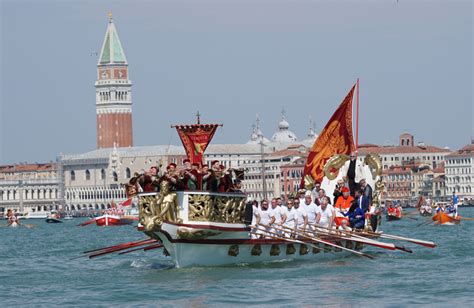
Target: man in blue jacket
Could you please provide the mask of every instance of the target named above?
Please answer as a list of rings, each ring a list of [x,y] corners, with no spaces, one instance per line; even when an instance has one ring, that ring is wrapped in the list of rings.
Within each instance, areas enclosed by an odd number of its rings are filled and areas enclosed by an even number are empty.
[[[369,209],[369,205],[370,201],[368,197],[364,195],[361,189],[359,189],[355,191],[355,198],[354,202],[356,202],[359,208],[361,208],[364,213],[367,213]]]

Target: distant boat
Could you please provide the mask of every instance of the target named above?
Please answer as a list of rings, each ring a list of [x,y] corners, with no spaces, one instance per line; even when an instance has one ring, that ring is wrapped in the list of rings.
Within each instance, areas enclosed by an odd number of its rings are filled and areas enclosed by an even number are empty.
[[[441,211],[440,211],[433,216],[432,219],[435,223],[435,224],[446,225],[455,225],[460,224],[461,220],[461,218],[459,215],[455,217],[453,217]]]
[[[44,219],[48,217],[49,212],[43,211],[39,212],[28,212],[25,216],[24,218],[27,219]]]
[[[402,218],[402,208],[398,206],[396,207],[391,207],[387,208],[387,212],[386,217],[388,221],[399,220]]]
[[[127,216],[121,216],[117,215],[105,214],[105,215],[98,217],[95,218],[95,221],[98,226],[110,226],[123,225],[127,225],[132,224],[135,220],[139,220],[138,219],[133,217]]]
[[[73,220],[73,216],[69,214],[66,214],[64,218],[64,220]]]
[[[60,221],[60,216],[58,212],[54,210],[47,216],[47,217],[45,221],[48,223],[62,223],[61,219]]]

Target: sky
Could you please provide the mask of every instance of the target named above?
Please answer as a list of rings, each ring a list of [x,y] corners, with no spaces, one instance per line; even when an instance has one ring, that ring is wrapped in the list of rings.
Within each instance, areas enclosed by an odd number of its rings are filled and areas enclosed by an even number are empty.
[[[179,144],[179,139],[171,124],[194,122],[196,110],[202,114],[202,122],[225,124],[214,136],[213,143],[246,143],[258,113],[263,134],[268,138],[275,132],[283,109],[293,132],[302,140],[307,136],[310,117],[315,121],[317,132],[321,130],[356,80],[360,77],[360,143],[393,144],[404,131],[415,135],[415,141],[455,150],[469,143],[474,134],[473,81],[473,5],[471,1],[407,1],[403,0],[357,1],[140,1],[44,1],[0,0],[0,122],[0,164],[52,161],[60,154],[84,153],[96,148],[95,83],[98,57],[107,26],[107,11],[112,10],[115,24],[129,64],[129,75],[133,85],[133,115],[134,145]]]

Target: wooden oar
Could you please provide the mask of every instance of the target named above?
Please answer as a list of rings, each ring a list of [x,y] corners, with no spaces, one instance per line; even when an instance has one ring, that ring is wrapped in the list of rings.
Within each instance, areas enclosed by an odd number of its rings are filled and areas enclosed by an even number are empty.
[[[130,253],[135,251],[142,250],[146,251],[163,247],[163,245],[161,242],[160,244],[152,245],[144,247],[140,247],[125,251],[118,253],[118,255],[120,255]]]
[[[352,253],[372,259],[374,259],[374,257],[370,256],[370,255],[341,246],[333,243],[329,241],[324,240],[306,236],[305,235],[301,235],[304,237],[313,241],[329,245],[334,247],[339,248],[343,250],[348,251]],[[295,230],[291,228],[284,226],[281,227],[290,230],[295,231]],[[279,230],[284,232],[284,230],[280,228],[274,227],[273,226],[274,229]],[[261,224],[263,226],[267,228],[269,228],[271,227]],[[297,231],[296,231],[297,233],[301,233]]]
[[[398,236],[387,234],[381,234],[380,237],[388,239],[398,240],[402,241],[406,241],[411,243],[416,244],[427,247],[432,248],[434,248],[438,245],[435,243],[430,241],[426,241],[417,239],[409,238]]]
[[[474,218],[471,218],[459,216],[455,218],[457,218],[463,220],[474,220]]]
[[[131,246],[117,248],[104,251],[96,252],[98,253],[91,254],[88,256],[90,259],[112,253],[128,249],[133,247],[142,246],[149,244],[150,243],[143,243],[139,244]]]
[[[410,242],[414,244],[418,244],[419,245],[428,247],[433,248],[437,246],[434,242],[427,241],[410,238],[407,238],[398,236],[370,231],[357,231],[341,230],[337,230],[339,231],[343,231],[349,233],[353,235],[359,235],[363,237],[368,235],[371,236],[375,236],[387,239],[390,239]],[[317,227],[319,228],[326,229],[332,231],[334,231],[334,229],[330,229],[325,227],[319,226]],[[397,249],[399,249],[398,247],[403,248],[399,250],[405,250],[403,249],[410,250],[401,246],[396,246]],[[406,252],[412,252],[410,251],[412,250],[408,251]]]
[[[156,241],[156,240],[149,238],[147,239],[137,241],[129,242],[128,242],[116,245],[105,247],[100,248],[91,250],[85,251],[82,253],[87,253],[96,252],[102,250],[106,250],[120,247],[142,243],[152,241]]]
[[[425,226],[423,225],[428,225],[435,222],[435,221],[430,218],[429,221],[426,221],[422,223],[417,225],[416,227]]]
[[[368,245],[386,249],[393,250],[397,249],[406,252],[410,253],[414,252],[410,249],[406,248],[403,246],[399,246],[392,243],[387,243],[379,241],[374,240],[369,238],[354,234],[348,232],[348,230],[342,230],[332,229],[337,232],[335,234],[342,233],[346,233],[340,237],[345,240],[349,240],[366,244]],[[330,236],[334,236],[334,234],[330,232],[325,230],[326,234]],[[319,230],[324,229],[329,229],[327,228],[322,228]],[[315,228],[319,229],[319,227]]]
[[[314,245],[314,244],[290,238],[282,237],[282,236],[278,234],[267,230],[263,228],[259,228],[258,226],[253,226],[254,228],[262,231],[266,233],[265,234],[259,233],[252,231],[249,232],[258,236],[264,235],[274,239],[277,239],[282,241],[294,243],[307,244],[314,248],[315,248],[321,251],[323,248]]]

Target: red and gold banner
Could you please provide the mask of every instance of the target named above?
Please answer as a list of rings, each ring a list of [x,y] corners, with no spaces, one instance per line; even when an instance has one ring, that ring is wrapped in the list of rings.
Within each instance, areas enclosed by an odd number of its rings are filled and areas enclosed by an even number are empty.
[[[349,154],[355,150],[352,127],[352,103],[355,86],[355,84],[330,119],[313,145],[310,151],[305,165],[303,178],[299,187],[304,188],[304,177],[310,174],[314,181],[321,183],[324,176],[323,168],[327,161],[335,154]]]
[[[181,140],[185,149],[187,156],[192,163],[203,163],[203,154],[214,135],[217,128],[220,124],[195,124],[193,125],[179,125],[175,126]]]

